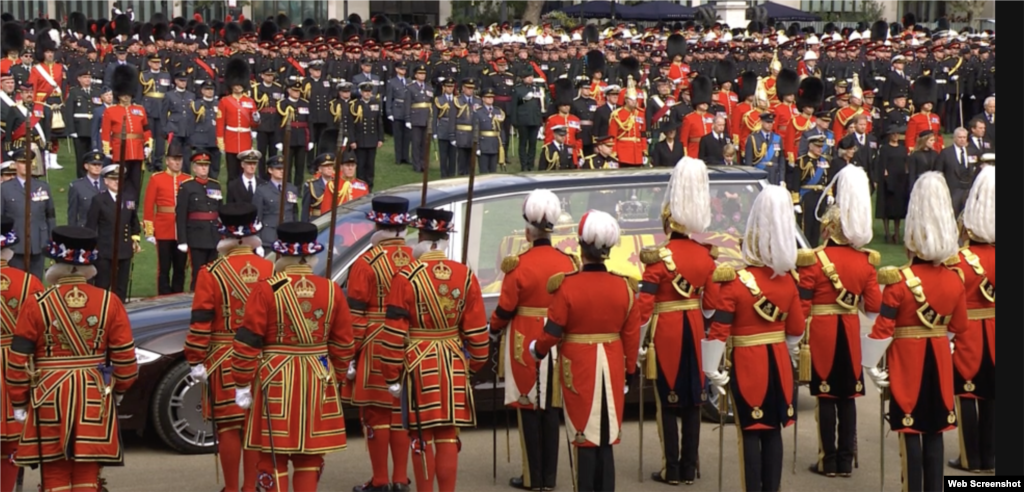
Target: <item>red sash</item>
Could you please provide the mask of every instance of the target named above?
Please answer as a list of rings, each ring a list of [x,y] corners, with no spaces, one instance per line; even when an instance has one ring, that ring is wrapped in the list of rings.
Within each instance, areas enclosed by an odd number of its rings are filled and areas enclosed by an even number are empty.
[[[215,78],[215,74],[213,69],[198,56],[195,60],[198,65],[208,74],[211,79]]]
[[[664,100],[663,104],[659,110],[655,114],[652,123],[659,121],[671,110],[672,106],[670,105],[668,100]]]
[[[533,61],[530,62],[530,63],[534,70],[540,78],[546,80],[546,76],[543,70],[541,70],[537,64]]]
[[[306,73],[304,68],[302,68],[300,64],[292,58],[290,56],[286,61],[290,64],[298,71],[301,76],[306,76]]]

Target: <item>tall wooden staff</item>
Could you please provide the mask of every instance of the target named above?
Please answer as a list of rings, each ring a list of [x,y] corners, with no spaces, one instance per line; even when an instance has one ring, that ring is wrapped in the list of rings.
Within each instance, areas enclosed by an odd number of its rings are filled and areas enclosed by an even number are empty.
[[[282,189],[280,196],[279,212],[278,217],[278,226],[285,222],[284,214],[287,195],[287,186],[290,176],[290,145],[292,129],[291,120],[294,118],[295,108],[290,106],[285,112],[282,125],[284,128],[284,133],[282,151],[282,156],[284,172],[283,178]]]
[[[430,136],[431,132],[432,114],[433,108],[430,108],[431,114],[428,118],[427,125],[424,135],[423,161],[422,180],[421,206],[425,206],[427,197],[427,186],[429,178],[430,157],[429,156],[430,146],[432,138]],[[472,175],[471,173],[470,190],[470,198],[472,195]],[[463,263],[465,263],[465,259],[463,259]]]
[[[880,491],[885,491],[885,423],[886,419],[885,410],[885,402],[888,396],[888,389],[883,387],[880,396],[880,467]],[[882,360],[882,364],[883,371],[887,371],[887,365],[885,356],[883,353]]]
[[[32,200],[32,164],[34,158],[28,158],[26,163],[24,208],[23,245],[24,267],[25,271],[30,271],[31,249],[31,224],[30,220]],[[32,132],[33,128],[29,121],[26,121],[26,133],[24,150],[27,151],[26,156],[32,155]]]
[[[337,204],[341,173],[339,167],[343,153],[347,144],[347,136],[343,136],[345,132],[345,126],[342,122],[342,127],[339,131],[339,135],[336,155],[335,170],[331,200],[331,207],[329,237],[328,249],[329,249],[326,266],[326,272],[325,276],[330,280],[332,272],[333,257],[335,253],[334,247],[335,243],[336,231],[335,220],[336,222],[338,203]]]
[[[112,291],[118,283],[119,258],[120,244],[118,240],[123,233],[121,226],[121,221],[124,191],[123,187],[125,171],[126,140],[127,138],[127,111],[122,120],[120,139],[120,158],[118,164],[119,168],[118,173],[118,190],[116,198],[116,204],[112,243],[113,247],[112,256],[112,261],[110,275],[111,281],[107,291]]]

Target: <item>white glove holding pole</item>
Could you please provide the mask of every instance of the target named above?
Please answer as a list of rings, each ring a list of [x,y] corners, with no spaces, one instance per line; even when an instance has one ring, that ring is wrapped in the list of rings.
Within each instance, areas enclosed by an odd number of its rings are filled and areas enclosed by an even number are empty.
[[[20,423],[24,423],[27,419],[27,411],[26,407],[13,407],[13,415],[15,420]]]
[[[529,349],[531,356],[537,361],[543,360],[543,356],[540,356],[536,351],[536,345],[537,341],[535,340],[530,343]]]
[[[952,355],[955,351],[955,341],[954,343],[955,334],[951,333],[947,333],[947,336],[949,340],[950,346],[950,352]]]
[[[793,366],[795,369],[798,365],[799,356],[800,348],[800,343],[803,337],[799,335],[795,336],[791,336],[787,335],[786,338],[787,347],[790,355]]]
[[[258,138],[258,135],[256,131],[251,131],[250,134],[252,139],[255,140]]]
[[[454,140],[450,140],[450,145],[452,146],[456,146],[457,144],[456,140],[452,139]]]
[[[177,247],[178,250],[183,253],[187,253],[188,249],[188,248],[187,244],[179,244]]]
[[[861,363],[865,371],[872,380],[880,393],[882,393],[883,389],[889,386],[888,373],[878,368],[878,364],[892,341],[892,338],[880,339],[875,339],[865,335],[861,338],[862,352],[862,359]]]
[[[827,195],[826,200],[827,205],[831,206],[832,205],[835,203],[835,199],[834,196],[830,195]]]
[[[729,383],[730,379],[727,373],[719,370],[719,366],[724,355],[726,347],[725,342],[718,340],[710,339],[706,339],[701,341],[702,347],[702,368],[705,375],[715,386],[719,393],[724,396],[726,393],[726,385]]]
[[[283,144],[281,143],[277,143],[276,145],[275,143],[275,148],[280,152],[284,151],[283,150]]]
[[[389,393],[395,398],[400,398],[402,391],[402,387],[400,383],[396,383],[389,386],[388,389]]]
[[[523,97],[522,99],[527,101],[531,100],[535,97],[533,93],[531,91],[524,96]]]
[[[411,130],[412,128],[412,123],[410,122],[406,122],[405,127],[406,125],[406,128]]]
[[[150,158],[149,157],[152,151],[152,148],[148,146],[145,146],[144,149],[144,154],[146,158]]]
[[[154,245],[158,244],[157,243],[157,241],[155,237],[154,236],[150,236],[146,238],[147,241]]]
[[[307,146],[307,151],[312,151],[314,147],[314,143],[313,142],[309,142]]]
[[[346,378],[351,381],[355,379],[356,375],[356,365],[355,361],[350,361],[350,363],[346,374]]]
[[[235,399],[236,405],[243,409],[249,409],[252,404],[253,400],[251,393],[251,386],[246,386],[244,387],[236,387],[235,394]]]
[[[115,394],[115,405],[119,407],[124,397],[124,395],[122,394]]]
[[[257,111],[253,111],[252,114],[252,120],[256,123],[260,123],[260,113]]]
[[[476,153],[477,156],[481,156],[481,151],[479,150],[477,150]]]
[[[389,121],[394,122],[394,117],[393,115],[389,115],[387,118]]]
[[[207,371],[204,364],[200,363],[192,366],[190,370],[190,374],[193,378],[202,382],[206,382],[208,378]]]
[[[794,206],[794,212],[797,214],[801,214],[803,213],[802,206],[798,204]]]

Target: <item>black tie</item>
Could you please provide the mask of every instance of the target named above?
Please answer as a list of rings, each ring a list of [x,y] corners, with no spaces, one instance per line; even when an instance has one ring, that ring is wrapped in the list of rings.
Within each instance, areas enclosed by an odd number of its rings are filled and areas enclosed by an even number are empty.
[[[94,183],[95,188],[98,190],[100,190],[100,184],[99,180],[95,180]]]
[[[959,161],[962,166],[966,167],[966,162],[963,149],[958,147]]]
[[[280,194],[281,190],[281,184],[276,184],[277,190]]]
[[[253,181],[247,181],[247,189],[250,195],[254,193],[252,182]]]

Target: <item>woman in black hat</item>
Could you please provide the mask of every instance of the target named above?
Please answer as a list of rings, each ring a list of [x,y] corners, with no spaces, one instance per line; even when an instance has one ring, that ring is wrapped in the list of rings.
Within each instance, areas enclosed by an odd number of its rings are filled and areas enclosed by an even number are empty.
[[[908,196],[915,184],[918,177],[927,172],[936,170],[936,164],[938,154],[934,149],[936,137],[932,130],[925,130],[916,135],[916,142],[909,156],[908,169],[908,178],[906,192]]]
[[[878,174],[874,181],[880,185],[876,197],[875,219],[881,219],[883,223],[886,242],[899,243],[900,222],[906,216],[909,197],[909,190],[907,186],[908,170],[908,158],[905,148],[899,138],[906,130],[906,126],[888,126],[886,130],[886,142],[882,144],[872,167]],[[894,228],[891,236],[889,227],[890,221],[894,221]]]
[[[654,167],[673,167],[684,157],[684,145],[678,142],[677,136],[680,124],[674,120],[662,125],[661,132],[665,139],[655,144],[652,159],[652,163]]]

